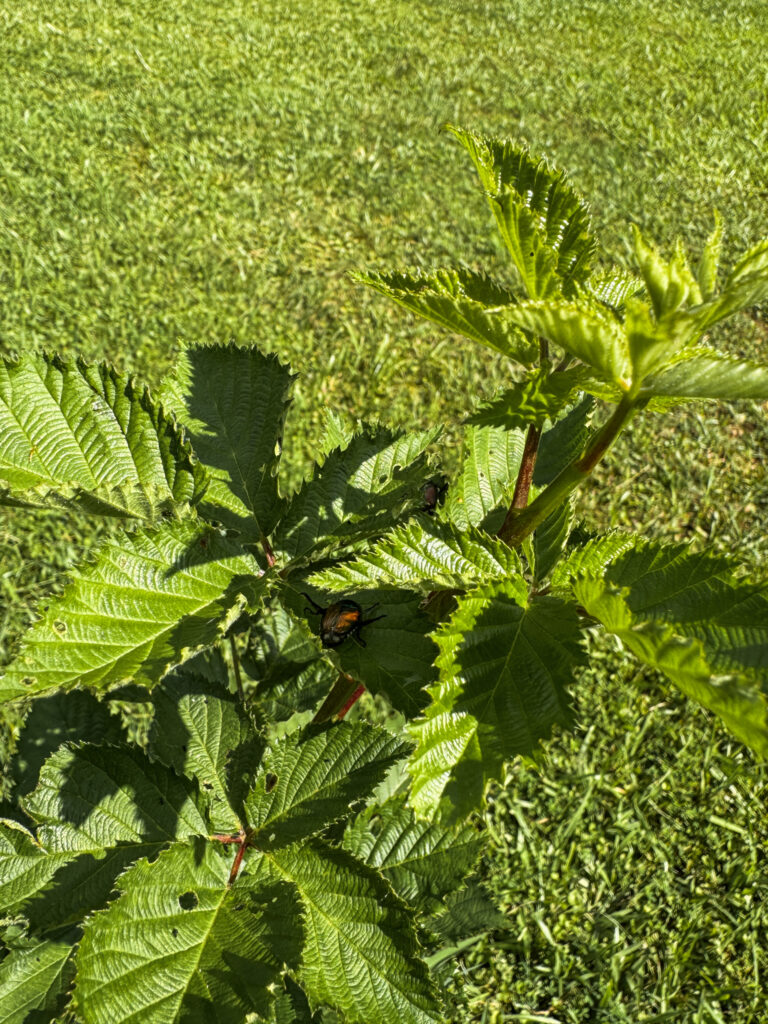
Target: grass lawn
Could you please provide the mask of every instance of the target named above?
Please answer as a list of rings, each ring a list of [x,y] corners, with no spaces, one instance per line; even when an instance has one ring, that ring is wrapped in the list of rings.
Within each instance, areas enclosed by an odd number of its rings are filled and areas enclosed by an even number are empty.
[[[495,1],[373,0],[210,2],[21,0],[0,10],[0,339],[3,353],[41,347],[112,359],[157,383],[183,340],[258,342],[301,369],[286,445],[297,474],[304,469],[326,408],[418,427],[451,418],[502,382],[501,369],[479,351],[412,318],[349,281],[349,270],[466,263],[505,276],[508,267],[467,159],[437,128],[446,120],[523,139],[564,167],[592,202],[597,229],[616,263],[627,262],[630,221],[667,246],[678,236],[700,245],[719,207],[727,229],[726,261],[768,231],[768,20],[762,0]],[[540,768],[514,766],[486,815],[492,842],[481,870],[510,926],[473,944],[454,964],[455,1022],[645,1022],[766,1024],[768,961],[768,774],[715,723],[651,674],[623,669],[609,646],[601,645],[576,694],[582,728],[549,744]],[[748,405],[676,410],[624,438],[585,499],[591,523],[640,524],[650,535],[715,543],[757,562],[767,554],[766,410]],[[0,642],[4,659],[39,599],[60,585],[64,569],[85,550],[71,519],[0,513]],[[732,352],[764,356],[768,325],[756,314],[729,325],[723,339]]]

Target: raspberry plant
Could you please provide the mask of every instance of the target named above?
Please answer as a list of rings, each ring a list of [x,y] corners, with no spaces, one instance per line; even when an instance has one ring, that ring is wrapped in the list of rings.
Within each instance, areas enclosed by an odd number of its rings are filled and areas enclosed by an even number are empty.
[[[471,874],[483,837],[468,817],[482,806],[486,787],[516,755],[532,755],[555,727],[573,723],[569,694],[597,629],[615,635],[625,655],[659,671],[759,754],[768,754],[768,606],[765,584],[730,556],[653,542],[628,532],[591,535],[578,525],[577,494],[627,423],[644,411],[695,400],[768,399],[768,368],[718,351],[705,340],[715,323],[768,297],[768,240],[757,244],[719,283],[720,226],[710,237],[694,271],[681,245],[668,260],[635,232],[638,275],[599,269],[588,209],[564,176],[513,144],[450,127],[473,161],[516,273],[516,291],[466,269],[360,275],[360,279],[413,312],[501,354],[509,363],[509,388],[472,412],[464,430],[461,468],[447,486],[438,463],[440,431],[348,430],[331,415],[313,474],[291,495],[280,484],[281,441],[293,375],[275,356],[236,346],[189,347],[156,394],[109,368],[39,353],[4,362],[0,371],[0,480],[5,504],[69,509],[83,529],[103,516],[120,522],[25,635],[0,684],[0,698],[17,727],[0,835],[0,1015],[7,1024],[56,1020],[91,1024],[321,1020],[328,1008],[358,1024],[428,1024],[442,1019],[440,976],[427,968],[429,951],[497,921]],[[321,646],[316,610],[342,602],[377,612],[330,650]],[[344,718],[365,688],[397,712],[397,726]],[[151,706],[148,733],[114,711]]]

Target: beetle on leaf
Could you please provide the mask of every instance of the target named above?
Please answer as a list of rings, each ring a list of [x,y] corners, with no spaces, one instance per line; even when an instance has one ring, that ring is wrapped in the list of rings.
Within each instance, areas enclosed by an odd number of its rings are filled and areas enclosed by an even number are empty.
[[[363,618],[364,614],[374,610],[378,605],[372,606],[364,611],[355,601],[345,598],[324,608],[307,594],[303,594],[313,607],[304,611],[308,614],[317,614],[321,616],[319,633],[322,645],[327,648],[339,647],[350,636],[362,647],[368,646],[360,635],[362,627],[382,619],[386,615],[381,615],[368,619]]]

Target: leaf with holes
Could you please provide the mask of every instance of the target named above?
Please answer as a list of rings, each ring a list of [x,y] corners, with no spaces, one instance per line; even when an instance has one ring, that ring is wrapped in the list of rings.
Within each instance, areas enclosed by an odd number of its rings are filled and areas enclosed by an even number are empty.
[[[147,389],[122,376],[106,363],[91,365],[82,360],[67,360],[45,355],[24,355],[19,361],[0,360],[0,504],[4,497],[16,504],[76,507],[92,514],[152,522],[200,500],[206,488],[206,475],[202,466],[196,463],[179,427],[150,396]]]
[[[95,563],[81,569],[65,592],[51,603],[44,617],[28,631],[19,653],[0,682],[0,701],[71,687],[76,684],[100,688],[129,677],[150,686],[191,651],[216,640],[239,611],[245,595],[253,602],[267,583],[252,555],[245,554],[237,543],[203,524],[182,522],[108,539],[99,551]]]
[[[284,962],[297,962],[301,933],[296,902],[290,886],[252,875],[240,876],[231,888],[227,883],[232,859],[217,845],[203,843],[198,846],[177,843],[152,863],[142,859],[119,878],[120,897],[87,922],[78,954],[74,998],[77,1011],[90,1024],[118,1024],[138,1020],[160,1024],[192,1024],[204,1019],[219,1024],[240,1024],[249,1012],[267,1013],[272,999],[270,988],[278,979]]]
[[[0,964],[0,1024],[31,1024],[35,1021],[48,1021],[61,1008],[66,997],[66,992],[74,974],[73,955],[74,949],[71,944],[59,941],[44,941],[26,947],[12,950]]]
[[[311,729],[305,733],[293,733],[275,743],[264,757],[245,806],[252,842],[258,848],[272,850],[316,833],[347,814],[351,803],[369,795],[394,764],[406,755],[408,749],[391,733],[363,722],[352,724],[341,722],[316,734]]]

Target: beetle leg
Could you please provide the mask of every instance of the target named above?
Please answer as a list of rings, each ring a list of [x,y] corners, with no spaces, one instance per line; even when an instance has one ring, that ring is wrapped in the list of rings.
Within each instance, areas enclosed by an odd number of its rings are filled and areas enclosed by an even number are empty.
[[[373,623],[382,619],[387,615],[383,614],[378,616],[371,619],[367,619],[363,620],[359,623],[359,627],[361,628],[366,625]],[[369,611],[373,609],[368,609]]]
[[[313,610],[305,608],[304,611],[305,614],[324,614],[325,609],[314,601],[314,599],[308,594],[304,592],[301,592],[304,597],[309,601],[312,606]]]

